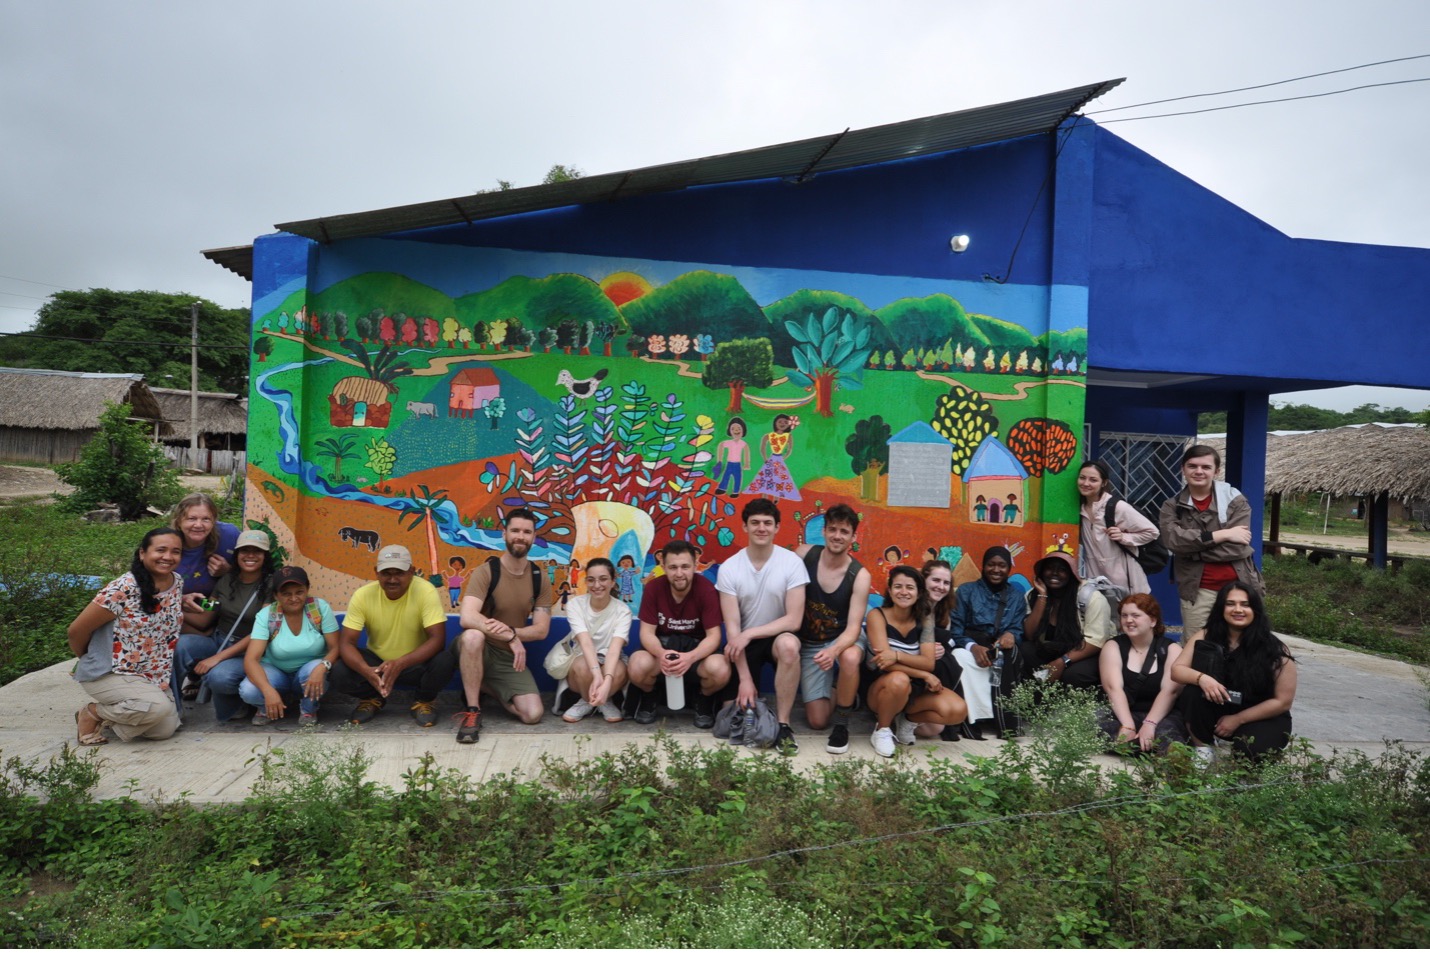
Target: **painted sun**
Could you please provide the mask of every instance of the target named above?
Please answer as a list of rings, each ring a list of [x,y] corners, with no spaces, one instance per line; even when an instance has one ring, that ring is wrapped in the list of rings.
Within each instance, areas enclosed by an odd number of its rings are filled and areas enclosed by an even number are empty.
[[[600,282],[600,287],[609,300],[618,307],[643,296],[652,290],[651,284],[641,275],[630,272],[618,272],[608,276]]]

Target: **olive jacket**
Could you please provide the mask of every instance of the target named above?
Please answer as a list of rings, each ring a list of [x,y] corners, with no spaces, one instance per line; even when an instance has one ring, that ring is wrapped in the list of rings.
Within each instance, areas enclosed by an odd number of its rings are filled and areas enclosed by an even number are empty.
[[[1224,528],[1251,525],[1251,508],[1248,500],[1238,489],[1218,480],[1214,485],[1215,503],[1204,511],[1198,510],[1192,502],[1187,488],[1165,501],[1161,507],[1159,520],[1162,542],[1174,556],[1173,575],[1180,599],[1187,602],[1194,601],[1201,582],[1204,565],[1209,562],[1228,563],[1234,565],[1238,579],[1264,595],[1264,584],[1254,560],[1254,550],[1251,545],[1231,542],[1212,542],[1212,531]]]

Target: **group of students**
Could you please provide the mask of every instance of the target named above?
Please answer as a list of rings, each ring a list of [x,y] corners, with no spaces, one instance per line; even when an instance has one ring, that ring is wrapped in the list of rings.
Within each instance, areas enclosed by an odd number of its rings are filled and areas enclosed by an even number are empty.
[[[697,571],[697,550],[676,540],[659,553],[660,569],[645,585],[638,616],[618,597],[616,566],[600,557],[585,568],[586,591],[566,604],[570,633],[546,654],[545,669],[575,696],[561,716],[572,724],[598,711],[606,721],[655,722],[661,690],[672,678],[682,682],[700,728],[712,727],[719,704],[752,705],[764,665],[773,666],[779,750],[798,750],[791,722],[796,695],[802,695],[810,728],[830,731],[826,751],[849,750],[849,718],[862,700],[875,720],[870,746],[884,758],[921,737],[953,741],[1014,728],[1001,703],[1016,682],[1032,677],[1104,693],[1108,738],[1142,752],[1163,750],[1175,740],[1205,747],[1224,739],[1255,756],[1288,742],[1296,677],[1294,659],[1270,630],[1253,561],[1244,556],[1246,501],[1214,479],[1221,463],[1209,448],[1192,447],[1183,460],[1188,487],[1163,508],[1161,529],[1113,494],[1104,465],[1085,463],[1077,481],[1082,500],[1082,565],[1060,550],[1038,559],[1026,591],[1006,547],[984,552],[979,577],[954,589],[952,566],[941,560],[890,569],[881,605],[870,608],[871,575],[851,555],[860,517],[844,504],[824,513],[824,542],[792,552],[774,544],[781,514],[772,500],[753,498],[741,513],[749,544],[723,565],[715,585]],[[145,534],[128,573],[104,587],[68,628],[77,679],[94,700],[75,713],[79,744],[102,744],[108,739],[167,738],[179,727],[183,700],[211,692],[217,718],[267,725],[297,708],[299,724],[316,723],[320,701],[330,688],[358,698],[349,720],[360,724],[376,716],[398,684],[416,689],[411,715],[421,727],[432,727],[437,695],[459,671],[466,703],[456,717],[458,742],[478,740],[484,692],[526,724],[542,718],[543,703],[526,663],[526,644],[546,640],[552,597],[544,575],[525,558],[534,539],[535,517],[521,508],[506,515],[503,552],[472,572],[462,604],[462,633],[448,644],[442,600],[399,545],[379,553],[376,580],[354,593],[342,628],[299,566],[274,569],[269,536],[219,522],[212,499],[198,493],[181,501],[171,525]],[[1189,636],[1181,645],[1170,640],[1135,553],[1160,535],[1178,559],[1176,574]],[[1130,593],[1115,605],[1081,575]]]

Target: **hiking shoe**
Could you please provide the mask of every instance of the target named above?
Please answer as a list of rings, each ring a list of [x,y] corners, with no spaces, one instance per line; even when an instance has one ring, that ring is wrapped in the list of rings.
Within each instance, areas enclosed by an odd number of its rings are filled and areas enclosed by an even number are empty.
[[[316,712],[305,712],[300,714],[298,725],[300,729],[316,727],[318,723],[318,716]]]
[[[456,741],[461,744],[475,744],[479,740],[481,725],[481,711],[465,710],[455,714],[452,719],[457,722]]]
[[[798,751],[798,744],[791,727],[787,724],[780,724],[774,746],[779,753],[787,757],[794,756]]]
[[[562,716],[563,720],[568,723],[576,723],[595,711],[595,706],[590,703],[586,698],[581,698],[566,709]]]
[[[421,728],[432,728],[436,723],[435,706],[433,702],[417,700],[409,707],[413,721]]]
[[[842,754],[848,752],[849,742],[849,732],[846,725],[835,725],[832,730],[826,744],[826,751],[835,754]]]
[[[270,724],[271,720],[264,710],[260,709],[256,711],[251,720],[252,726],[262,727]]]
[[[639,699],[633,715],[635,722],[642,725],[652,724],[656,719],[656,705],[655,700],[650,693],[644,693]]]
[[[385,707],[386,701],[380,697],[376,696],[360,700],[349,716],[349,722],[353,724],[364,724],[373,719]]]
[[[714,706],[714,698],[707,695],[701,694],[697,696],[695,705],[694,726],[698,729],[707,730],[713,728],[715,723]]]
[[[611,724],[618,723],[625,719],[619,707],[609,700],[598,706],[598,710],[606,722]]]
[[[894,734],[891,728],[876,728],[871,737],[871,744],[876,754],[886,758],[893,758],[896,748]]]
[[[959,726],[951,725],[945,725],[942,729],[939,736],[940,740],[947,742],[952,742],[957,743],[960,739],[960,731]]]
[[[902,712],[897,714],[893,722],[892,727],[895,743],[904,746],[911,746],[916,743],[915,724],[907,719]]]

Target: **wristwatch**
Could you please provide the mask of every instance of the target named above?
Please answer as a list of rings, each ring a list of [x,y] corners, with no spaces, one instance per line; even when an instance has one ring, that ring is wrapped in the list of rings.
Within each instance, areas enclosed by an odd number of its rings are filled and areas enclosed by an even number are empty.
[[[326,670],[331,671],[332,667],[332,663],[325,658],[318,660],[325,666]]]

